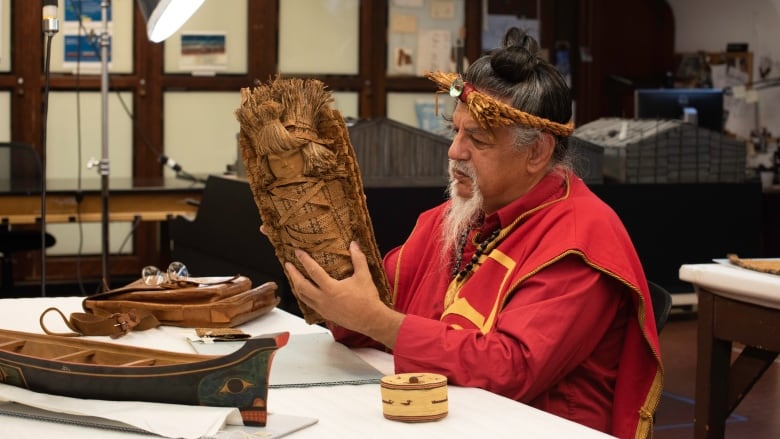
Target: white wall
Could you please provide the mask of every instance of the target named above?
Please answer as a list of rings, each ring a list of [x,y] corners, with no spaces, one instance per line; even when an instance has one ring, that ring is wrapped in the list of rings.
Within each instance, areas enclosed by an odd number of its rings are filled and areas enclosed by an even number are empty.
[[[760,80],[759,66],[762,61],[772,66],[767,78],[780,78],[780,0],[667,0],[673,11],[675,19],[675,52],[679,53],[700,51],[715,52],[724,52],[728,43],[748,43],[748,50],[753,53],[753,69],[752,76],[754,81]],[[780,136],[780,87],[760,89],[757,86],[755,98],[727,101],[727,108],[731,112],[725,128],[741,137],[747,137],[751,128],[756,126],[765,127],[776,137]]]
[[[758,78],[758,61],[763,57],[769,57],[773,63],[771,77],[780,76],[780,0],[667,0],[673,11],[675,19],[675,52],[695,52],[701,50],[712,52],[725,51],[728,42],[745,42],[749,44],[748,50],[754,53],[754,78]]]

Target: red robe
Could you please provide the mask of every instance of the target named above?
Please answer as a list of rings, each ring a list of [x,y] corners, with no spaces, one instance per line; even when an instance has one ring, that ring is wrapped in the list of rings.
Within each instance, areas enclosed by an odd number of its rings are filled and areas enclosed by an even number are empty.
[[[446,375],[451,384],[484,388],[619,437],[647,437],[652,428],[652,417],[660,398],[663,374],[650,298],[643,270],[627,233],[615,213],[589,190],[581,180],[552,173],[525,195],[488,218],[479,233],[483,240],[494,228],[502,228],[496,245],[489,247],[476,266],[463,281],[452,280],[450,255],[441,256],[437,240],[448,202],[422,214],[406,243],[386,255],[385,264],[395,297],[395,309],[406,314],[393,351],[397,372],[434,372]],[[352,346],[358,341],[346,332],[333,327],[336,338]],[[470,260],[475,248],[473,232],[464,251],[464,261]]]

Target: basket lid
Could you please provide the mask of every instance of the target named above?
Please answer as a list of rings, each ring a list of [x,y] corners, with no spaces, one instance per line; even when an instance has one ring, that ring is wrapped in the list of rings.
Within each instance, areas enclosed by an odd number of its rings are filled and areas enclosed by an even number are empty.
[[[381,381],[381,386],[386,388],[403,389],[421,389],[445,386],[447,382],[447,378],[443,375],[432,373],[403,373],[401,374],[389,375],[382,378]]]

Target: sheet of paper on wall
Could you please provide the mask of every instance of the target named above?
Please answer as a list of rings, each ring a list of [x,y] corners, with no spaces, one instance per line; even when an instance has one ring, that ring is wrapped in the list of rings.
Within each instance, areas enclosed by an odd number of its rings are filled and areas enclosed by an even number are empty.
[[[389,74],[412,75],[414,72],[414,54],[412,49],[403,47],[394,49],[392,62],[389,70]]]
[[[93,41],[93,35],[101,36],[105,30],[109,39],[108,48],[108,67],[111,68],[112,41],[114,34],[114,26],[111,8],[107,10],[107,18],[106,29],[104,29],[102,21],[102,9],[100,0],[84,0],[78,3],[78,8],[68,7],[63,11],[62,34],[63,54],[62,67],[66,69],[80,69],[84,72],[99,72],[101,68],[100,49],[100,44]]]
[[[99,72],[101,68],[101,60],[100,47],[95,45],[91,40],[90,35],[72,34],[65,32],[63,36],[64,51],[62,67],[68,69],[73,69],[78,68],[90,73],[95,72]],[[111,37],[110,37],[108,49],[108,67],[111,68]]]
[[[724,106],[728,112],[728,116],[725,125],[725,130],[735,135],[739,138],[745,139],[749,138],[751,130],[755,129],[755,104],[751,103],[744,99],[730,98],[724,95]]]
[[[190,70],[194,72],[214,72],[220,70],[225,70],[227,67],[226,33],[222,32],[194,32],[192,33],[181,33],[180,38],[181,45],[180,50],[179,67],[184,70]]]
[[[491,50],[500,47],[503,38],[507,30],[512,27],[517,27],[527,33],[538,41],[540,41],[539,30],[540,25],[539,20],[520,17],[514,15],[494,14],[488,14],[483,26],[482,33],[482,47],[484,51]]]
[[[724,109],[728,115],[725,124],[725,130],[741,138],[749,138],[751,130],[755,129],[755,105],[748,98],[748,91],[746,85],[748,78],[746,73],[738,69],[730,68],[725,64],[710,65],[712,82],[714,88],[726,89],[729,88],[738,90],[738,93],[732,93],[724,94]]]
[[[736,135],[741,138],[749,138],[752,130],[765,128],[771,133],[775,135],[780,132],[780,87],[760,89],[756,89],[746,85],[748,80],[748,74],[738,68],[730,67],[725,64],[711,65],[713,88],[731,89],[731,93],[724,94],[724,107],[728,115],[725,125],[725,130]]]
[[[452,32],[445,30],[422,30],[419,32],[418,45],[418,53],[416,74],[422,77],[426,72],[433,71],[450,71],[454,70],[454,61],[451,56],[452,50]]]
[[[451,0],[432,0],[430,11],[430,15],[432,19],[443,20],[450,20],[454,19],[455,15],[455,2]]]
[[[747,72],[741,70],[741,69],[730,67],[726,64],[714,64],[710,66],[711,70],[711,75],[714,88],[723,88],[742,85],[746,85],[749,79]]]
[[[388,39],[388,75],[413,75],[414,73],[416,43],[418,24],[416,16],[407,14],[393,14],[390,18],[389,34]]]
[[[417,32],[417,17],[413,15],[401,14],[394,14],[390,19],[390,33],[400,33],[413,34]]]

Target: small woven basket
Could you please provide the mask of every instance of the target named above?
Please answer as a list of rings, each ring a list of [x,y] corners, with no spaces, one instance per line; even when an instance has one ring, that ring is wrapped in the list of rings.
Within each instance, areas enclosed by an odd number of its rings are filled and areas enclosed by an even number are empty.
[[[439,420],[448,415],[447,378],[442,375],[430,373],[405,373],[386,376],[382,378],[380,383],[384,417],[391,420],[406,422],[423,422]]]

